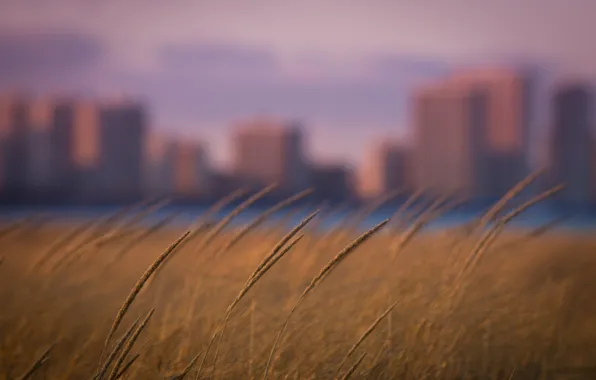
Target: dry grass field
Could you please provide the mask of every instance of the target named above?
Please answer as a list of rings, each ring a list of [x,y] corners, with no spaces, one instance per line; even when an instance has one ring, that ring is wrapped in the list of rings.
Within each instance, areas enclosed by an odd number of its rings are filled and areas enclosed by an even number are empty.
[[[347,224],[327,233],[316,227],[326,213],[318,214],[301,229],[289,224],[262,225],[245,232],[222,221],[214,225],[190,226],[190,236],[164,222],[150,229],[136,224],[141,215],[130,210],[127,214],[84,225],[30,222],[3,227],[0,237],[0,379],[334,379],[596,379],[596,238],[587,235],[555,232],[509,231],[503,228],[508,220],[503,212],[494,227],[479,230],[459,229],[437,232],[418,231],[430,214],[392,220],[362,238]],[[171,244],[182,237],[180,246]]]

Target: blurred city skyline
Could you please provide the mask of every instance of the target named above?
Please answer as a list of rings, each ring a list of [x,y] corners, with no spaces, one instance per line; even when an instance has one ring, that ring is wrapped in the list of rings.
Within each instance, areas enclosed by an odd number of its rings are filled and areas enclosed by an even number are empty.
[[[487,3],[459,0],[426,4],[403,1],[380,1],[366,4],[347,1],[316,2],[312,1],[291,2],[257,1],[246,4],[238,2],[172,1],[167,3],[154,1],[63,1],[43,2],[26,0],[0,2],[0,85],[2,89],[26,89],[42,93],[62,92],[95,95],[123,93],[142,97],[150,106],[152,127],[165,133],[192,136],[209,142],[211,156],[217,164],[229,163],[231,156],[227,137],[238,119],[262,114],[302,120],[307,128],[311,153],[317,160],[359,163],[372,143],[385,137],[402,138],[410,133],[411,118],[408,100],[412,89],[428,81],[432,82],[457,68],[482,64],[501,65],[529,65],[540,73],[534,131],[546,130],[551,124],[548,108],[548,90],[556,80],[580,79],[589,83],[596,79],[596,54],[585,48],[585,37],[596,31],[591,15],[596,14],[596,3],[578,0],[564,3],[552,0],[517,2],[511,0]]]

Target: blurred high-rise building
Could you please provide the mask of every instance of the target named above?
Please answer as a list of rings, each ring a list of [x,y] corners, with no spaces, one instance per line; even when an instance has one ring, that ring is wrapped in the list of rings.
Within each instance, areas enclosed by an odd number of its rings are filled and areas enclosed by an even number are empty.
[[[150,133],[147,146],[145,181],[147,193],[151,196],[162,197],[166,196],[184,200],[205,199],[211,195],[213,184],[206,150],[204,144],[190,140],[169,138],[157,133]]]
[[[594,143],[592,131],[593,125],[593,93],[591,88],[583,84],[568,84],[559,87],[554,94],[552,103],[553,117],[553,125],[551,137],[551,171],[553,180],[558,183],[564,183],[565,187],[558,196],[559,200],[569,204],[585,204],[593,200],[593,187],[594,169],[593,165]]]
[[[144,193],[151,197],[168,197],[174,195],[173,166],[173,161],[174,141],[169,137],[155,131],[150,131],[146,144],[146,149],[144,163]]]
[[[592,138],[590,139],[591,151],[589,159],[591,172],[590,177],[590,198],[589,203],[592,205],[596,204],[596,137],[593,130]]]
[[[145,141],[147,130],[147,118],[144,106],[135,102],[123,100],[103,102],[99,106],[98,113],[99,157],[98,167],[93,176],[97,182],[97,188],[92,197],[102,201],[132,201],[138,199],[142,195],[143,173],[143,164]]]
[[[219,200],[237,190],[244,184],[234,173],[231,169],[227,168],[223,169],[219,168],[218,170],[214,170],[210,173],[211,193],[211,199],[214,201]]]
[[[29,125],[27,137],[27,155],[28,155],[26,172],[28,189],[31,196],[49,196],[53,198],[70,196],[73,184],[74,164],[72,159],[73,137],[75,118],[75,103],[69,99],[49,98],[41,98],[30,101],[29,109]]]
[[[303,132],[300,124],[262,118],[258,118],[240,124],[233,135],[233,152],[234,156],[233,163],[235,175],[239,177],[243,182],[259,186],[263,186],[276,182],[281,193],[288,193],[302,190],[309,186],[308,166],[305,161],[303,146]]]
[[[176,140],[171,147],[171,155],[174,195],[183,199],[195,199],[200,198],[205,199],[210,195],[211,189],[211,184],[210,173],[207,154],[204,146],[197,142],[185,140]]]
[[[349,169],[345,165],[339,164],[315,164],[311,166],[311,179],[314,190],[314,197],[320,200],[326,200],[332,202],[344,202],[349,200],[353,197],[353,192]]]
[[[436,193],[447,194],[456,194],[467,197],[474,196],[484,191],[484,174],[488,162],[482,150],[482,133],[485,127],[486,99],[484,94],[464,91],[460,88],[440,85],[420,89],[415,96],[413,108],[415,132],[415,145],[413,155],[416,186]]]
[[[428,88],[421,90],[414,100],[414,114],[417,144],[416,148],[417,162],[420,171],[417,175],[418,179],[434,180],[466,188],[469,195],[499,197],[528,174],[528,158],[530,139],[530,126],[533,116],[533,83],[531,75],[519,70],[504,68],[470,70],[456,74]],[[442,158],[450,160],[450,170],[440,170]],[[449,176],[459,171],[459,179]],[[465,162],[474,159],[474,164]]]
[[[370,198],[401,189],[405,190],[410,185],[409,176],[409,156],[410,152],[407,146],[399,142],[383,141],[373,146],[369,151],[366,158],[360,169],[358,177],[358,191],[361,198]]]
[[[99,111],[99,106],[97,102],[85,99],[78,99],[74,119],[72,149],[72,157],[75,168],[77,180],[78,190],[84,193],[91,192],[101,184],[95,178],[99,170],[101,155],[101,141]]]
[[[484,134],[484,148],[487,154],[489,175],[486,177],[488,194],[493,197],[500,197],[521,180],[529,173],[530,129],[535,117],[534,102],[535,79],[531,71],[502,67],[471,70],[455,75],[451,79],[456,86],[461,86],[470,91],[482,91],[486,97],[486,128]]]
[[[22,94],[7,94],[0,97],[0,191],[2,195],[11,198],[18,197],[23,194],[26,189],[28,149],[27,138],[29,126],[29,98]]]

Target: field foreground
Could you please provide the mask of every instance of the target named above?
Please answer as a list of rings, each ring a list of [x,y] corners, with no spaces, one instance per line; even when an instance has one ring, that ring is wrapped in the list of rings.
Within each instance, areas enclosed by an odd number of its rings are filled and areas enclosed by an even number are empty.
[[[465,235],[459,231],[417,234],[400,249],[394,247],[402,230],[385,228],[360,245],[326,275],[298,304],[272,356],[269,379],[316,379],[339,378],[398,379],[559,379],[596,379],[596,238],[552,232],[536,237],[524,232],[506,232],[481,253],[469,271],[461,272],[483,233]],[[165,379],[195,378],[201,365],[200,378],[229,379],[262,378],[275,339],[289,313],[316,274],[357,235],[343,231],[323,234],[312,228],[244,294],[231,310],[221,341],[215,338],[206,358],[194,356],[206,352],[228,309],[259,263],[290,228],[258,228],[223,250],[236,231],[230,228],[203,244],[210,231],[199,232],[175,251],[148,280],[128,310],[102,356],[102,348],[119,309],[143,273],[183,231],[164,229],[148,234],[138,227],[118,231],[117,235],[87,235],[71,232],[80,227],[51,224],[5,233],[0,243],[0,379],[90,379],[137,317],[143,320],[151,309],[155,310],[136,340],[123,345],[120,368],[109,367],[103,378]]]

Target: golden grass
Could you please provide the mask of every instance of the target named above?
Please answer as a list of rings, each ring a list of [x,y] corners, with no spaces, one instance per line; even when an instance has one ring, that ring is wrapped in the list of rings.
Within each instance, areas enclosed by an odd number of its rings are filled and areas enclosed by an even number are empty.
[[[112,350],[102,365],[100,360],[100,367],[96,376],[95,375],[95,379],[100,380],[104,377],[113,361],[129,339],[133,334],[138,325],[140,319],[139,318],[133,323],[122,337],[117,341]]]
[[[115,380],[119,373],[120,375],[120,370],[131,350],[134,344],[137,340],[143,330],[152,316],[155,309],[151,309],[145,318],[141,323],[135,330],[133,334],[126,340],[126,344],[123,348],[118,358],[115,363],[109,376],[108,375],[108,380]],[[100,378],[97,380],[101,380],[101,376]]]
[[[266,210],[248,224],[237,231],[225,244],[218,253],[218,255],[224,253],[239,241],[252,230],[258,227],[262,224],[269,218],[280,211],[284,208],[304,198],[312,193],[313,189],[307,189],[280,202]]]
[[[351,347],[342,360],[339,365],[336,374],[336,378],[343,366],[350,357],[356,350],[359,346],[372,332],[379,324],[391,311],[395,306],[398,302],[395,302],[387,308],[367,329],[360,337],[356,343]]]
[[[388,220],[385,220],[372,228],[360,236],[344,248],[327,263],[313,278],[300,295],[290,310],[276,337],[266,365],[263,378],[266,379],[269,374],[269,370],[272,364],[273,356],[274,355],[282,335],[285,331],[290,320],[298,308],[298,307],[313,290],[351,253],[361,244],[363,243],[376,233],[380,229],[387,224]]]
[[[425,232],[422,227],[448,203],[441,199],[407,223],[383,222],[359,237],[352,232],[356,218],[345,229],[322,233],[309,222],[322,218],[316,211],[287,233],[277,228],[260,227],[262,217],[244,227],[232,228],[229,221],[247,207],[246,202],[212,228],[199,221],[181,235],[177,228],[166,228],[171,216],[146,229],[135,225],[152,205],[143,204],[82,227],[60,225],[58,220],[25,233],[26,220],[3,229],[0,276],[0,379],[156,379],[211,378],[220,379],[267,378],[314,379],[324,378],[417,379],[535,379],[574,374],[575,378],[594,379],[596,363],[596,307],[593,301],[596,287],[596,239],[582,234],[504,229],[513,217],[558,189],[554,188],[499,218],[504,201],[489,219],[496,224],[486,231]],[[72,257],[74,248],[99,239],[103,242],[64,265],[64,255]],[[120,325],[131,326],[115,343],[111,341]],[[115,231],[121,238],[107,239]],[[59,268],[50,273],[44,268]]]
[[[182,241],[190,235],[190,231],[186,231],[157,258],[142,275],[133,288],[127,297],[121,308],[119,309],[115,319],[106,339],[105,345],[107,346],[111,338],[119,326],[126,313],[145,284],[162,263],[173,253]]]
[[[244,286],[236,297],[228,307],[223,320],[221,328],[217,330],[205,353],[205,358],[209,351],[211,343],[217,334],[219,334],[219,338],[216,350],[213,367],[215,366],[219,349],[219,345],[232,312],[234,308],[263,275],[276,264],[276,262],[292,249],[295,245],[303,236],[299,236],[291,242],[289,241],[312,220],[319,212],[317,211],[308,216],[300,223],[280,240],[270,253],[260,262],[254,272],[248,278]],[[204,363],[204,360],[199,368],[199,375]],[[287,248],[283,249],[286,244]]]
[[[30,379],[33,375],[40,367],[42,365],[46,362],[49,357],[49,355],[54,346],[55,345],[51,345],[50,347],[45,350],[42,354],[32,365],[23,375],[18,378],[19,380],[23,380]]]

